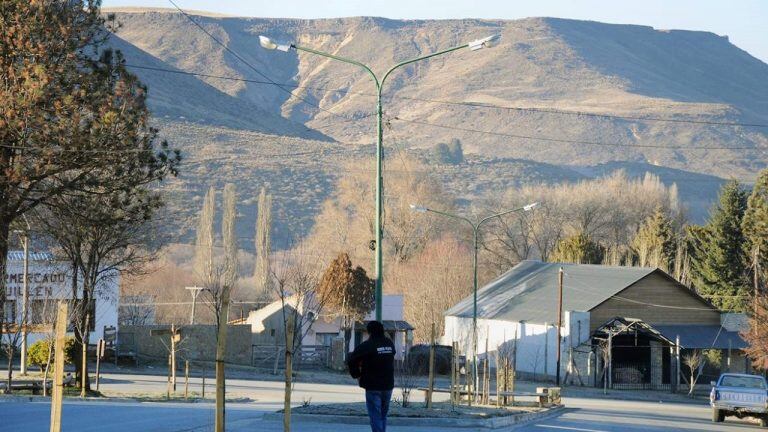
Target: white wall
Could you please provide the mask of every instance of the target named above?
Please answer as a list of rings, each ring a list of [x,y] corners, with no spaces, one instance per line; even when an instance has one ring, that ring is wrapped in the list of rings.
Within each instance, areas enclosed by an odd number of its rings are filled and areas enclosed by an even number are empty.
[[[59,299],[72,299],[71,272],[67,264],[55,261],[38,261],[30,260],[28,275],[28,299],[30,303],[35,300],[44,300],[48,302],[48,307],[56,308],[56,304]],[[103,326],[117,326],[118,313],[119,276],[116,275],[98,287],[95,293],[96,312],[95,331],[90,334],[90,342],[94,343],[103,336]],[[6,299],[16,302],[18,321],[21,320],[23,289],[23,261],[9,260],[7,264],[6,279]],[[46,335],[45,333],[30,333],[28,337],[29,345]],[[79,283],[77,298],[81,298],[82,281]]]
[[[556,325],[549,323],[532,323],[478,319],[478,354],[481,359],[486,355],[486,342],[490,353],[491,363],[495,368],[494,358],[496,351],[501,348],[510,350],[515,340],[517,345],[517,371],[554,376],[556,368],[557,333]],[[567,361],[568,345],[576,346],[581,342],[589,339],[589,312],[564,312],[561,352],[561,374],[564,373]],[[455,341],[459,343],[461,353],[471,352],[472,319],[449,316],[445,316],[445,333],[441,340],[441,344],[450,345]]]

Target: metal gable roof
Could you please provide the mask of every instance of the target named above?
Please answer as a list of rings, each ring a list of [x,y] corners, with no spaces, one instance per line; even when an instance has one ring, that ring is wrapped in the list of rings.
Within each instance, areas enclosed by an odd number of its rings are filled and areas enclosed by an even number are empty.
[[[743,349],[747,347],[747,344],[737,332],[728,331],[717,325],[654,325],[653,327],[670,339],[674,341],[678,335],[680,338],[680,345],[685,348],[696,349],[726,349],[730,348],[735,349]]]
[[[52,253],[48,252],[29,252],[29,261],[53,261],[54,257]],[[24,261],[24,251],[9,251],[7,254],[8,261]]]
[[[493,319],[511,321],[524,321],[538,323],[551,322],[555,321],[558,296],[558,268],[563,267],[565,273],[564,278],[563,310],[589,311],[604,301],[657,270],[653,268],[621,267],[564,263],[546,263],[538,261],[523,261],[495,280],[478,290],[478,317],[484,319]],[[473,300],[471,294],[444,313],[449,316],[471,317],[473,310]]]

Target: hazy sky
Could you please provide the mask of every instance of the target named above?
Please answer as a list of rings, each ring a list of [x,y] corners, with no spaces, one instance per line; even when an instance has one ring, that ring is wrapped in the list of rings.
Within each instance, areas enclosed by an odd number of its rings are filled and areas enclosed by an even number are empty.
[[[592,20],[605,22],[649,25],[659,29],[678,29],[710,31],[722,35],[728,35],[731,42],[763,61],[768,63],[768,0],[536,0],[532,1],[508,0],[311,0],[173,0],[184,9],[201,10],[239,16],[317,18],[355,16],[379,16],[402,19],[435,19],[460,18],[514,19],[537,16],[544,16]],[[103,7],[130,6],[172,7],[168,0],[103,0]]]

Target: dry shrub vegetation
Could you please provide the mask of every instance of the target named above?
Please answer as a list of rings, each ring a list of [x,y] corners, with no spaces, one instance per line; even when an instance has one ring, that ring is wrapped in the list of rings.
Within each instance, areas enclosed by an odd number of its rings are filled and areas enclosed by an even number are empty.
[[[604,178],[571,184],[525,186],[507,190],[496,200],[487,200],[470,209],[457,206],[453,197],[428,175],[421,162],[404,158],[395,170],[385,173],[385,213],[384,217],[385,293],[404,295],[406,320],[416,327],[415,340],[420,343],[428,340],[430,326],[434,321],[441,335],[443,312],[472,291],[471,231],[465,223],[434,214],[413,212],[409,206],[413,203],[476,218],[536,201],[542,205],[533,212],[512,214],[493,221],[482,228],[480,247],[480,283],[485,283],[524,259],[553,260],[558,246],[571,237],[581,235],[602,249],[603,263],[619,265],[658,265],[647,258],[642,264],[637,261],[637,248],[644,248],[637,231],[653,217],[662,217],[675,233],[679,233],[685,222],[685,213],[678,201],[676,186],[667,187],[656,177],[650,174],[641,179],[632,179],[620,172]],[[346,165],[337,182],[335,192],[324,202],[309,235],[289,249],[300,251],[307,265],[314,266],[316,272],[323,272],[339,254],[347,253],[353,266],[360,266],[372,275],[373,260],[369,242],[373,239],[374,192],[370,179],[373,166],[364,162],[353,162]],[[125,281],[124,293],[149,295],[156,303],[190,302],[190,296],[183,287],[195,284],[191,248],[178,245],[168,248],[155,273],[138,280]],[[240,280],[233,298],[243,303],[233,305],[233,314],[249,310],[248,300],[257,283],[253,277],[253,256],[241,250]],[[156,322],[185,322],[188,318],[189,306],[157,306]],[[212,318],[200,307],[197,322],[206,322]],[[271,259],[278,263],[283,253],[274,252]]]

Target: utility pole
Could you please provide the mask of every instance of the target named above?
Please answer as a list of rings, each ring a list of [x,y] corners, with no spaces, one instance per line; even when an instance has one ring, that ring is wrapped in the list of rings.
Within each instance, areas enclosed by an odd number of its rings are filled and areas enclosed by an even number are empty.
[[[192,295],[192,301],[193,299],[190,319],[190,325],[194,325],[195,321],[196,304],[197,298],[200,293],[204,288],[196,286],[191,286],[189,287],[185,287],[185,289],[189,290]]]
[[[559,387],[560,383],[561,355],[561,340],[562,318],[563,296],[563,277],[564,273],[562,267],[560,267],[558,277],[559,291],[557,327],[556,335],[556,345],[557,343],[556,352],[556,383]]]

